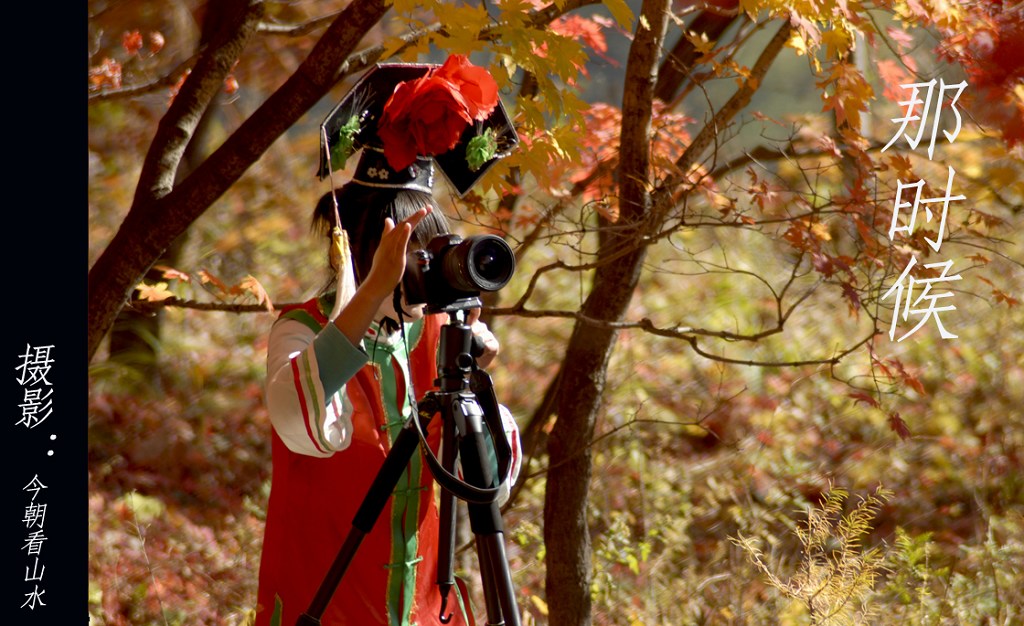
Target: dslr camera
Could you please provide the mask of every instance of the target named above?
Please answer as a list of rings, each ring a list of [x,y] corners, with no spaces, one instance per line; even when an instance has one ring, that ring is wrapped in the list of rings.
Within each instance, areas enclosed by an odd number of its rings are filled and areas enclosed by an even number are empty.
[[[427,313],[452,312],[481,306],[480,293],[497,291],[509,282],[515,270],[515,259],[513,251],[503,239],[494,235],[477,235],[465,239],[455,234],[439,235],[431,240],[424,249],[409,251],[405,273],[402,280],[405,299],[408,304],[424,304]]]

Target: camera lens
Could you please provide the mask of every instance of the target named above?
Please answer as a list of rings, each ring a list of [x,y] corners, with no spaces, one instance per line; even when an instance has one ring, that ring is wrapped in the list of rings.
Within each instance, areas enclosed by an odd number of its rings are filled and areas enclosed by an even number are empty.
[[[515,259],[512,250],[504,240],[494,235],[481,235],[468,238],[459,244],[444,257],[444,275],[455,288],[465,291],[496,291],[505,285],[512,277],[515,267]]]
[[[481,240],[473,247],[470,257],[471,274],[475,277],[480,289],[491,291],[498,289],[509,281],[514,269],[514,255],[505,242],[499,238],[495,237]]]

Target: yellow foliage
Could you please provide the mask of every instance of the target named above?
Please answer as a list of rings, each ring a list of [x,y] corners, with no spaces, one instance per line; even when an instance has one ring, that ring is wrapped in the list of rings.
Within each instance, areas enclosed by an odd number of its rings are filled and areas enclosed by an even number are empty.
[[[821,38],[822,43],[825,44],[827,55],[831,58],[842,58],[855,48],[855,41],[852,30],[848,24],[839,23],[833,28],[823,32]]]
[[[547,616],[548,614],[548,605],[543,599],[536,595],[531,595],[530,598],[531,603],[533,604],[542,615]]]
[[[810,225],[810,230],[815,236],[824,241],[830,241],[832,238],[827,225],[820,222],[815,222]]]
[[[241,295],[245,293],[249,293],[256,299],[257,303],[264,305],[268,312],[273,312],[274,308],[271,299],[262,285],[256,278],[251,275],[247,275],[242,281],[231,289],[231,294]]]
[[[797,32],[793,32],[789,40],[786,45],[796,51],[797,55],[802,56],[809,54],[809,46],[806,38]]]
[[[418,38],[413,41],[408,43],[398,36],[387,39],[383,44],[383,51],[381,57],[384,60],[389,60],[397,54],[399,59],[412,62],[416,60],[420,55],[428,52],[431,38],[426,36]]]
[[[626,29],[631,29],[634,16],[633,12],[624,0],[604,0],[604,4],[608,9],[612,16],[618,23],[622,27]]]
[[[694,31],[684,31],[684,35],[687,39],[701,55],[695,63],[705,63],[712,60],[715,47],[715,42],[709,40],[707,34],[702,32],[698,34]]]
[[[150,285],[145,283],[141,283],[135,287],[139,294],[139,299],[144,301],[155,302],[159,302],[176,296],[168,290],[168,283],[164,282],[159,282],[154,285]]]
[[[479,37],[481,31],[491,23],[491,19],[483,5],[455,5],[446,3],[444,10],[445,28],[434,41],[441,48],[452,54],[468,54],[483,48],[483,43]]]

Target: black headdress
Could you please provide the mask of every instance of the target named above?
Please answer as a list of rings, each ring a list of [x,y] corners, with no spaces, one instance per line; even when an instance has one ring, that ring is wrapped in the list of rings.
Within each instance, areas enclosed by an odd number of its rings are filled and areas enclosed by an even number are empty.
[[[348,158],[361,150],[361,155],[351,182],[366,187],[417,190],[431,194],[433,183],[433,166],[435,162],[460,196],[464,196],[495,162],[509,153],[519,140],[499,97],[495,81],[485,69],[472,65],[464,55],[451,55],[444,64],[379,64],[366,72],[321,124],[319,176],[322,180],[336,170],[343,169]],[[335,214],[332,243],[339,261],[337,297],[329,319],[334,320],[355,290],[348,237],[342,229],[336,195],[332,192]],[[395,288],[395,307],[400,312],[399,289]]]
[[[380,64],[369,70],[330,113],[322,124],[319,175],[321,179],[344,167],[348,158],[363,150],[352,181],[365,186],[416,189],[430,193],[433,182],[433,166],[435,162],[460,196],[464,195],[495,162],[507,154],[518,143],[519,139],[499,98],[494,80],[484,69],[471,65],[465,56],[453,55],[443,64]]]

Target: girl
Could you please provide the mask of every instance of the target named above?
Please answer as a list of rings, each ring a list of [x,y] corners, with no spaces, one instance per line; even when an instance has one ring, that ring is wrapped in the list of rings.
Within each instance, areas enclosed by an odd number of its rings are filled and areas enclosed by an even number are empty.
[[[438,333],[446,320],[443,314],[424,315],[423,305],[409,306],[399,295],[409,246],[425,246],[434,236],[448,232],[448,226],[430,191],[433,175],[432,157],[419,155],[406,168],[393,169],[379,146],[366,143],[351,183],[321,199],[314,212],[314,228],[330,233],[337,214],[351,244],[353,268],[347,270],[331,245],[330,263],[333,271],[354,271],[357,288],[332,321],[335,294],[329,292],[283,312],[272,328],[268,348],[267,406],[273,427],[273,475],[259,579],[257,626],[266,626],[279,616],[281,624],[290,625],[306,611],[351,527],[352,522],[396,435],[413,413],[413,401],[435,386]],[[419,449],[410,461],[374,527],[364,539],[321,619],[332,626],[440,624],[441,599],[435,582],[438,534],[433,480]],[[478,309],[467,320],[486,348],[477,363],[485,367],[499,351],[497,340],[478,319]],[[473,625],[464,590],[460,584],[446,603],[454,625]],[[518,434],[511,416],[503,409],[503,420],[514,454],[511,481],[518,470]],[[434,419],[427,431],[428,442],[436,453],[441,423]]]

